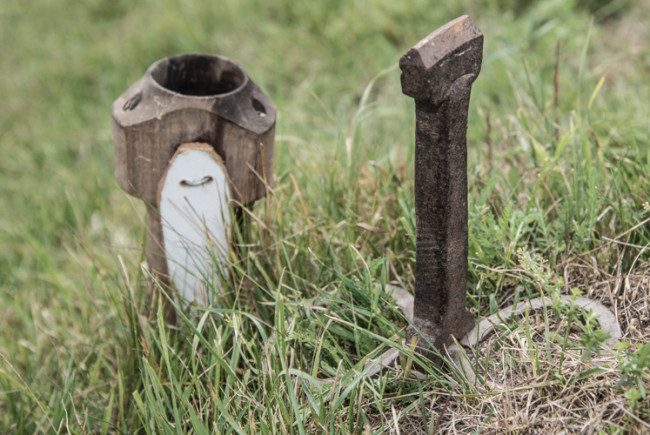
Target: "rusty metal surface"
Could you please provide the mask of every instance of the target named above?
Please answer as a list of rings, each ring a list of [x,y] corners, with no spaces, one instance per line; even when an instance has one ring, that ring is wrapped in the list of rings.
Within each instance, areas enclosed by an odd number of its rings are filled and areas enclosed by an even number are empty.
[[[414,316],[414,328],[409,328],[407,335],[408,340],[422,332],[419,342],[420,351],[434,361],[440,361],[430,350],[435,347],[444,354],[444,347],[452,344],[454,338],[461,339],[474,325],[473,317],[466,308],[468,236],[467,223],[467,157],[466,136],[468,108],[472,83],[479,74],[482,61],[483,35],[468,16],[462,16],[435,31],[417,44],[400,59],[402,92],[415,99],[416,116],[415,175],[416,242],[416,273]]]

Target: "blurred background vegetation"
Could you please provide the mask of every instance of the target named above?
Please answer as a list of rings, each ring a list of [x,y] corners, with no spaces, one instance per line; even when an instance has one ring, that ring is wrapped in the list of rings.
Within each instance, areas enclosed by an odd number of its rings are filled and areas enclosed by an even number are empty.
[[[275,158],[276,187],[272,200],[254,210],[269,227],[253,226],[248,257],[237,270],[255,282],[255,296],[272,306],[274,286],[282,287],[283,271],[291,268],[293,301],[334,289],[346,277],[349,289],[372,280],[395,281],[413,289],[413,103],[401,94],[397,61],[408,48],[439,26],[462,14],[469,14],[485,34],[484,67],[473,88],[468,136],[470,187],[470,299],[479,314],[513,297],[508,276],[485,269],[515,267],[517,248],[526,247],[557,268],[573,261],[590,264],[606,273],[634,270],[648,254],[636,249],[618,250],[604,242],[619,237],[631,246],[648,246],[650,235],[644,203],[650,199],[650,47],[650,8],[644,1],[574,0],[464,0],[456,2],[373,0],[298,2],[287,0],[154,1],[100,0],[10,0],[0,3],[0,347],[0,427],[9,432],[66,431],[79,432],[122,431],[148,427],[143,409],[128,406],[136,391],[144,391],[143,339],[128,304],[133,303],[148,314],[145,279],[141,270],[145,206],[122,192],[113,178],[110,103],[139,78],[153,61],[173,54],[199,52],[219,54],[237,61],[278,106]],[[533,295],[536,283],[524,283],[524,293]],[[274,312],[261,310],[261,319],[271,322]],[[399,325],[377,332],[389,336]]]

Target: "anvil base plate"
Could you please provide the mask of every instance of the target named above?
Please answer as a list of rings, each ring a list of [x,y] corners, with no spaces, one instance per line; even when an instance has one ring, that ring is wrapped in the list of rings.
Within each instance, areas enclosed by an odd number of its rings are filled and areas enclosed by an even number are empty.
[[[453,366],[466,377],[470,384],[476,384],[476,373],[464,349],[476,346],[482,340],[498,325],[513,315],[522,315],[528,310],[537,310],[552,305],[552,299],[547,297],[541,297],[520,302],[516,305],[507,307],[484,319],[477,325],[459,342],[460,347],[455,344],[444,350]],[[603,331],[609,334],[609,338],[603,344],[611,349],[620,339],[622,335],[621,329],[615,315],[600,302],[584,297],[573,297],[561,294],[560,299],[566,303],[570,303],[579,308],[589,310],[598,315],[597,319]],[[398,349],[390,349],[378,358],[369,361],[365,366],[364,372],[366,376],[375,376],[383,370],[394,366],[399,354]],[[413,321],[413,315],[414,297],[407,291],[399,287],[387,285],[387,290],[393,290],[392,296],[409,321]]]

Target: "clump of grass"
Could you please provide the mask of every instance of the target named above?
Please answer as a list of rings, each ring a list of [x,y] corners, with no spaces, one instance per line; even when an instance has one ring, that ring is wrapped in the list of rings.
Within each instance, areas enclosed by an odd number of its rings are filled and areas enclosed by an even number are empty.
[[[94,0],[85,6],[41,1],[0,4],[0,41],[10,40],[1,60],[0,179],[4,187],[0,202],[0,330],[0,428],[9,433],[69,432],[218,433],[314,432],[425,433],[448,431],[566,430],[645,431],[648,425],[648,267],[650,163],[646,68],[647,37],[634,42],[635,56],[626,53],[622,29],[647,22],[648,8],[640,2],[603,25],[569,2],[535,2],[515,14],[503,3],[472,1],[432,9],[426,1],[397,5],[391,1],[293,5],[283,1],[226,1],[198,6],[166,0],[155,5]],[[155,60],[173,53],[216,52],[239,61],[279,106],[272,194],[249,212],[216,304],[171,330],[163,320],[163,299],[154,301],[143,260],[144,206],[124,195],[113,181],[109,104]],[[480,392],[457,372],[424,364],[401,339],[405,322],[385,290],[390,281],[412,290],[414,282],[415,220],[413,210],[412,106],[400,92],[396,59],[421,37],[463,12],[469,12],[486,35],[485,62],[473,90],[468,136],[470,191],[470,303],[478,318],[522,298],[577,291],[603,302],[616,313],[625,335],[613,358],[592,353],[602,340],[587,315],[558,305],[513,322],[487,342],[490,358],[481,360],[490,377],[507,387]],[[400,364],[375,378],[363,377],[366,361],[389,347],[401,351]],[[593,366],[597,358],[609,358],[606,366]],[[426,368],[422,377],[412,370],[418,364]]]

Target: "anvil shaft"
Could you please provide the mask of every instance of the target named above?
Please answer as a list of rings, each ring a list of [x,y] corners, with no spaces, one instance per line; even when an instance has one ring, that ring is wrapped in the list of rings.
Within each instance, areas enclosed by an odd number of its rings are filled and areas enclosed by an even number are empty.
[[[416,102],[415,189],[416,232],[416,279],[414,313],[416,325],[430,338],[434,338],[436,347],[451,344],[451,336],[460,338],[473,327],[473,319],[466,309],[468,237],[467,168],[466,131],[470,88],[460,83],[453,87],[454,95],[436,107]]]
[[[445,25],[421,41],[405,54],[400,61],[403,92],[415,99],[416,113],[415,178],[416,244],[416,280],[414,307],[414,327],[407,331],[407,338],[423,335],[419,345],[424,354],[437,360],[430,351],[432,347],[444,352],[444,347],[450,345],[455,337],[459,339],[473,327],[473,318],[465,306],[467,286],[468,247],[467,158],[466,134],[471,85],[479,73],[482,60],[483,35],[468,16],[463,16]]]

